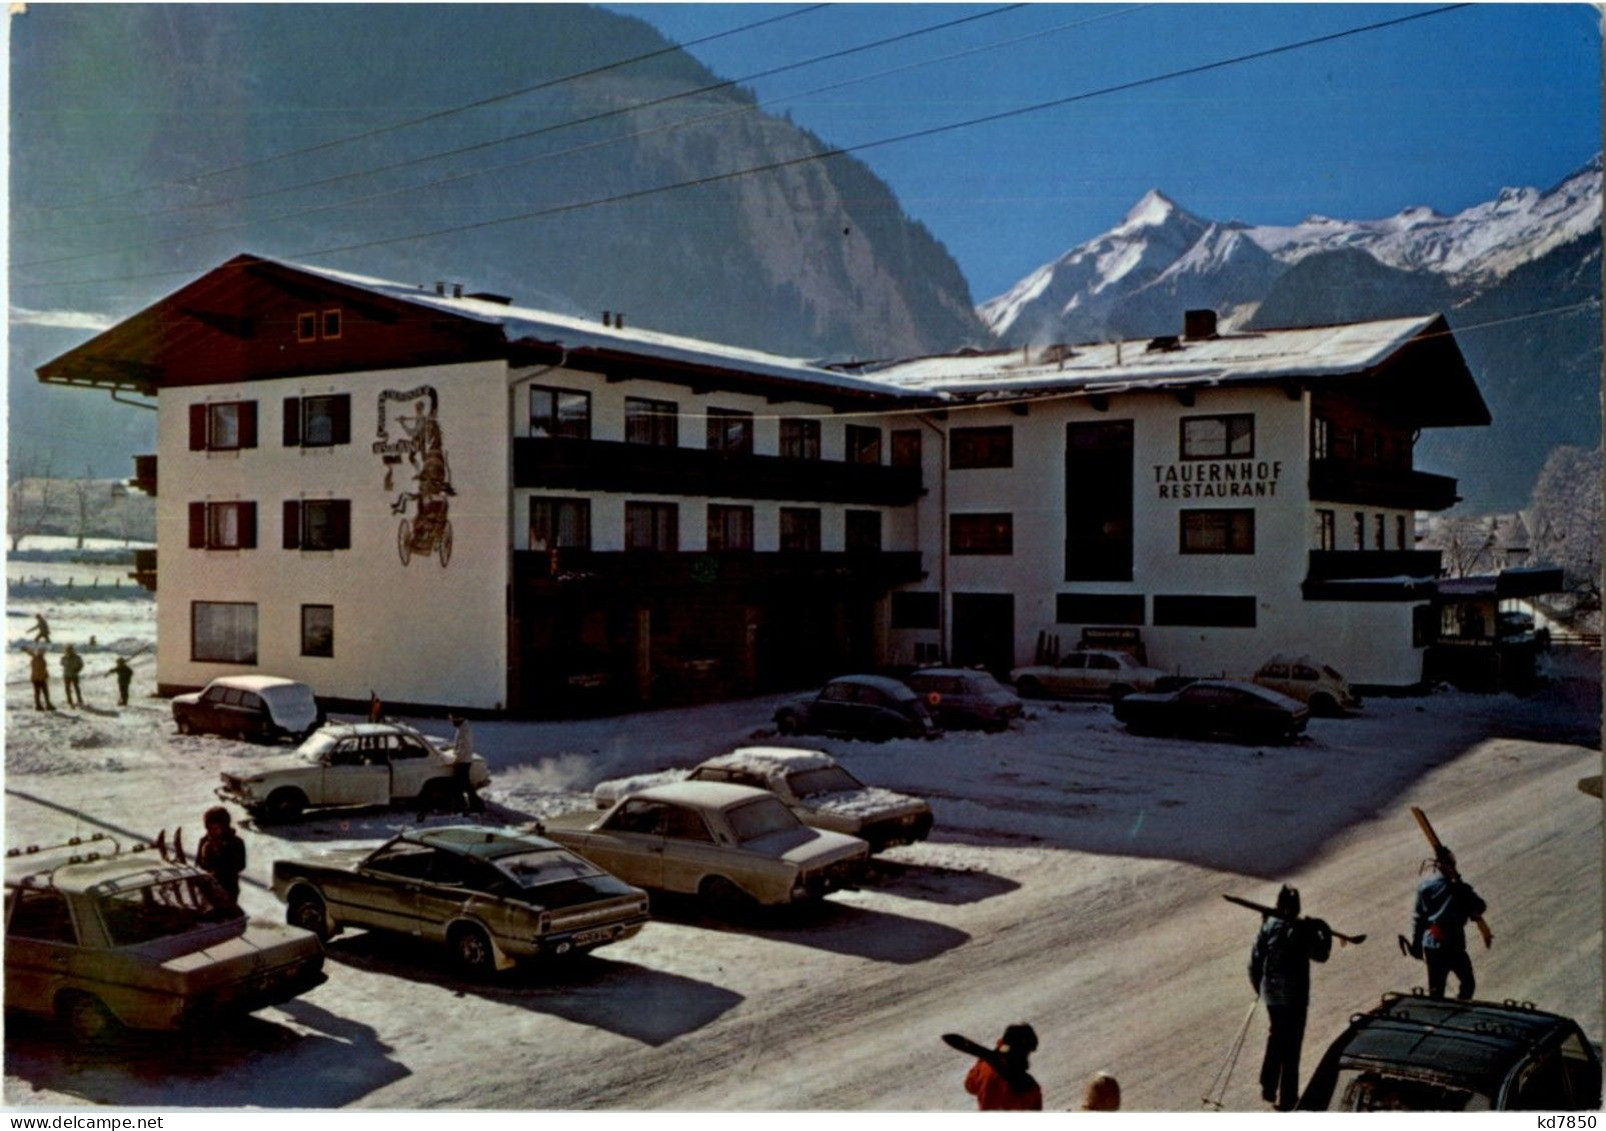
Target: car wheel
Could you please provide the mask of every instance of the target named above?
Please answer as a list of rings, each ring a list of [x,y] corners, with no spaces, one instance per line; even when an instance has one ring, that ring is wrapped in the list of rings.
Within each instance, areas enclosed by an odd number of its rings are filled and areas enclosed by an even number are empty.
[[[58,1003],[58,1015],[74,1043],[83,1046],[105,1046],[118,1040],[123,1033],[123,1026],[98,998],[86,993],[71,993],[62,997]]]
[[[1134,688],[1128,684],[1118,683],[1110,686],[1108,690],[1108,694],[1112,700],[1119,700],[1134,692]]]
[[[1029,676],[1019,680],[1016,686],[1017,693],[1024,698],[1042,698],[1046,695],[1043,686],[1037,679]]]
[[[449,941],[454,962],[463,973],[473,978],[487,978],[495,973],[496,966],[495,953],[490,939],[484,930],[471,924],[461,924],[453,930]]]
[[[731,881],[721,876],[712,876],[704,879],[699,886],[698,895],[701,902],[719,918],[738,919],[750,914],[756,909],[756,903],[748,894]]]
[[[788,713],[780,716],[776,720],[778,732],[784,735],[794,735],[799,733],[800,727],[798,718],[793,714]]]
[[[436,778],[425,782],[421,789],[418,800],[420,812],[446,811],[452,798],[449,784],[444,779]]]
[[[319,895],[308,891],[300,891],[293,896],[287,907],[286,920],[288,924],[307,930],[323,941],[327,941],[334,933],[328,922],[325,902]]]
[[[983,729],[988,733],[1000,733],[1006,731],[1010,725],[1010,719],[1006,716],[999,715],[992,718],[985,724]]]
[[[1314,716],[1327,718],[1340,716],[1341,712],[1338,702],[1329,694],[1324,692],[1312,695],[1308,702],[1309,709]]]
[[[307,806],[307,798],[300,790],[291,788],[280,788],[271,794],[263,807],[263,820],[270,823],[282,823],[296,820],[301,816]]]
[[[183,717],[178,717],[176,721],[177,732],[181,735],[190,735],[194,733],[194,729],[191,723]]]

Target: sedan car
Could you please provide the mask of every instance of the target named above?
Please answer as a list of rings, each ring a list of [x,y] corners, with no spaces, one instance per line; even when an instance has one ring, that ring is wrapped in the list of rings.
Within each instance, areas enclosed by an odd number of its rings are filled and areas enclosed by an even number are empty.
[[[655,785],[685,780],[722,782],[766,790],[784,802],[805,824],[865,839],[873,852],[926,839],[934,822],[931,808],[925,801],[883,789],[866,786],[828,754],[818,751],[778,747],[746,747],[706,760],[688,772],[681,770],[601,782],[592,791],[599,808],[612,808],[624,795]]]
[[[1134,734],[1176,733],[1194,736],[1227,736],[1253,741],[1292,741],[1306,726],[1310,712],[1303,704],[1255,684],[1229,680],[1199,680],[1170,693],[1136,693],[1115,701],[1114,714]]]
[[[1349,1026],[1325,1053],[1298,1104],[1300,1110],[1378,1111],[1594,1111],[1602,1104],[1602,1075],[1598,1052],[1572,1019],[1533,1008],[1532,1003],[1457,1001],[1391,993],[1369,1012],[1352,1015]]]
[[[5,902],[5,1008],[59,1020],[77,1042],[96,1043],[113,1039],[124,1029],[178,1031],[288,1001],[324,982],[322,947],[314,936],[293,927],[250,921],[209,875],[194,865],[171,863],[143,846],[124,853],[113,838],[102,835],[59,846],[8,851]]]
[[[1020,695],[1027,698],[1093,696],[1102,698],[1119,699],[1128,694],[1153,690],[1156,681],[1164,677],[1165,672],[1139,664],[1129,653],[1113,650],[1079,649],[1061,656],[1056,662],[1019,668],[1011,671],[1011,679]]]
[[[834,678],[817,693],[785,703],[774,712],[774,722],[782,734],[812,733],[832,734],[876,740],[936,737],[941,733],[922,699],[905,684],[887,677],[871,675],[851,675]]]
[[[1353,692],[1347,681],[1339,672],[1307,655],[1279,655],[1269,658],[1254,675],[1252,682],[1275,691],[1306,704],[1315,716],[1330,717],[1341,715],[1345,711],[1361,707],[1361,698]]]
[[[450,793],[453,759],[448,740],[430,738],[404,724],[390,723],[331,724],[320,729],[291,753],[259,762],[251,773],[224,772],[216,797],[243,807],[261,821],[294,820],[310,807],[387,805],[397,801],[420,799],[430,808],[441,808]],[[491,779],[482,757],[474,755],[469,776],[477,790]]]
[[[299,741],[323,724],[326,716],[305,683],[268,675],[236,675],[216,678],[200,691],[173,697],[172,714],[180,734],[211,734],[260,742],[275,742],[289,737]]]
[[[857,882],[868,862],[869,846],[858,838],[807,826],[780,800],[764,790],[724,783],[689,781],[654,787],[627,794],[599,819],[594,811],[570,813],[542,822],[544,834],[629,882],[655,890],[696,896],[719,913],[738,914],[755,906],[773,906],[809,901]]]
[[[279,860],[273,866],[273,891],[286,904],[288,921],[326,939],[348,926],[394,931],[446,946],[460,970],[481,977],[536,956],[576,954],[634,936],[648,920],[647,894],[541,836],[477,826],[446,826],[402,834],[373,850],[336,850],[316,860]]]
[[[1002,731],[1023,712],[1020,698],[986,671],[954,668],[924,668],[910,673],[903,682],[926,701],[929,711],[940,725],[949,729],[979,728],[990,731]]]

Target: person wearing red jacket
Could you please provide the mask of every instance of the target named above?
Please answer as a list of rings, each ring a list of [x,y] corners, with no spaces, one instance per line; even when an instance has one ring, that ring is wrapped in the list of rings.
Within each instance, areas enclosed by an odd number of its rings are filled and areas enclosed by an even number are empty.
[[[965,1078],[965,1089],[977,1098],[978,1109],[982,1111],[1042,1111],[1043,1099],[1040,1087],[1028,1071],[1030,1054],[1037,1048],[1037,1036],[1030,1025],[1021,1023],[1008,1026],[996,1046],[997,1056],[977,1060]]]

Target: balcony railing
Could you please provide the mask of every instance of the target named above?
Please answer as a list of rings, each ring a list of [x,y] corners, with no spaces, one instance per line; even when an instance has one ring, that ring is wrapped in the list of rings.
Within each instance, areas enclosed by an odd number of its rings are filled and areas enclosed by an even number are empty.
[[[140,586],[152,592],[157,590],[157,551],[153,549],[138,549],[133,551],[134,568],[128,575]]]
[[[157,496],[157,456],[153,454],[133,455],[135,471],[133,477],[128,481],[128,485],[137,489],[152,497]]]
[[[871,552],[733,552],[723,553],[631,551],[609,552],[562,550],[554,552],[516,551],[514,555],[514,580],[516,588],[558,592],[594,588],[641,591],[717,587],[811,587],[828,586],[861,591],[880,591],[924,578],[919,551]]]
[[[1363,601],[1426,600],[1436,593],[1435,580],[1441,571],[1441,553],[1436,550],[1359,551],[1317,551],[1309,551],[1308,574],[1302,584],[1302,593],[1306,599]]]
[[[920,468],[800,459],[608,441],[519,437],[514,440],[514,486],[770,500],[804,501],[893,506],[914,502],[922,492]]]
[[[1389,467],[1330,458],[1312,460],[1309,482],[1311,500],[1317,501],[1430,511],[1444,510],[1459,501],[1457,479],[1404,468]]]

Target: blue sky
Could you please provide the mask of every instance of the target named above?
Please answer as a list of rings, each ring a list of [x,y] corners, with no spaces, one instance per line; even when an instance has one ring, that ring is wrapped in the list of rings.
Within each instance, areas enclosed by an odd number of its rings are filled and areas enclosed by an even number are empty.
[[[1114,225],[1146,190],[1159,187],[1189,210],[1208,218],[1284,224],[1314,213],[1349,219],[1380,217],[1419,203],[1450,213],[1487,199],[1506,186],[1549,187],[1586,162],[1601,148],[1601,15],[1589,5],[1478,5],[1361,35],[997,122],[859,152],[958,259],[978,301],[999,293],[1039,264]],[[767,107],[816,132],[830,144],[847,146],[1112,86],[1419,12],[1430,5],[1033,5],[748,84]],[[690,49],[724,78],[736,77],[993,9],[1002,5],[843,4]],[[785,6],[641,4],[608,6],[645,20],[682,43],[786,10]],[[823,93],[808,90],[896,70]]]

